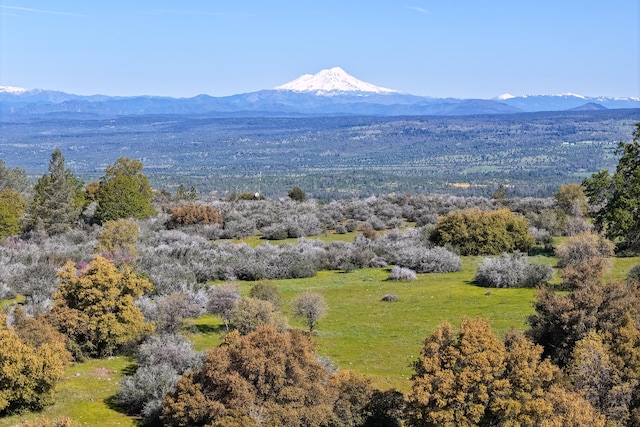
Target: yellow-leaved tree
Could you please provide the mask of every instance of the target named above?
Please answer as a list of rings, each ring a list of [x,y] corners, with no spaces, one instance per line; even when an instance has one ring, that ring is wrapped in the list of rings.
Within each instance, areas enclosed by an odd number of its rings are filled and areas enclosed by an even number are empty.
[[[139,339],[153,330],[153,324],[146,323],[140,310],[134,303],[135,299],[141,296],[144,292],[152,289],[152,284],[146,279],[139,277],[128,267],[119,270],[112,262],[101,256],[96,256],[87,266],[79,270],[72,262],[67,262],[58,274],[61,281],[58,290],[54,295],[54,306],[49,316],[50,322],[69,338],[76,357],[84,355],[103,357],[112,354],[124,345]]]
[[[65,350],[63,341],[43,340],[34,341],[29,339],[23,339],[17,331],[8,326],[4,315],[0,315],[0,415],[27,409],[38,410],[52,401],[55,384],[64,377],[64,367],[69,361],[69,353]]]

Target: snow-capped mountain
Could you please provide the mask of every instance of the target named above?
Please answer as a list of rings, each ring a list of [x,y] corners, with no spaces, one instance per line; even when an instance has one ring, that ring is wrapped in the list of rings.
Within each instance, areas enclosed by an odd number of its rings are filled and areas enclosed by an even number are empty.
[[[554,111],[595,111],[601,109],[640,108],[640,98],[587,97],[570,93],[557,95],[533,95],[517,96],[507,93],[490,100],[476,99],[435,98],[411,95],[362,81],[350,75],[337,66],[314,74],[307,74],[273,89],[222,97],[202,95],[191,98],[175,98],[152,96],[118,97],[99,95],[86,96],[69,94],[64,92],[38,89],[30,90],[8,86],[0,86],[0,116],[12,117],[58,113],[68,114],[75,113],[104,116],[158,114],[209,114],[227,116],[274,116],[321,115],[327,116],[348,115],[366,115],[385,116],[418,115],[450,116],[492,114],[511,114],[525,112]]]
[[[632,108],[640,108],[640,98],[629,97],[625,98],[603,97],[590,97],[574,93],[566,93],[546,95],[526,95],[516,96],[506,93],[495,98],[495,100],[510,106],[515,107],[525,112],[550,111],[575,110],[580,108],[588,104],[599,105],[607,109]]]
[[[348,92],[364,92],[380,94],[395,93],[400,93],[399,91],[378,86],[362,81],[352,76],[339,67],[322,70],[315,74],[305,74],[294,80],[274,88],[275,90],[290,91],[304,93],[314,93],[317,95],[331,95]]]
[[[8,86],[0,86],[0,93],[1,93],[22,94],[28,91],[26,89],[18,87]]]

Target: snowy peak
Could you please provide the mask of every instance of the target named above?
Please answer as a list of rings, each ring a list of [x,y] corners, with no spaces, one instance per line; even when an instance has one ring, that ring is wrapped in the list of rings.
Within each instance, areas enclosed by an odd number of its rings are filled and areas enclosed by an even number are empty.
[[[339,67],[335,67],[330,69],[325,69],[315,74],[305,74],[292,81],[274,88],[276,90],[300,92],[310,92],[319,95],[329,95],[337,93],[350,92],[367,92],[380,94],[391,93],[399,93],[399,91],[377,86],[357,79],[347,73]]]
[[[515,98],[515,96],[509,93],[505,93],[503,94],[498,96],[493,99],[498,100],[506,100],[510,99]]]
[[[22,88],[18,87],[6,86],[0,86],[0,93],[20,94],[27,92],[27,89]]]

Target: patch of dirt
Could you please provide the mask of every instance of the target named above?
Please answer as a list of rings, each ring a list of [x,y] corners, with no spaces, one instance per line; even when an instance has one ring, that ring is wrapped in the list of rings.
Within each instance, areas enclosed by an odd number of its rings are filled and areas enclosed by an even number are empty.
[[[101,367],[93,370],[93,375],[99,377],[108,377],[112,375],[114,371],[111,369],[105,367]]]

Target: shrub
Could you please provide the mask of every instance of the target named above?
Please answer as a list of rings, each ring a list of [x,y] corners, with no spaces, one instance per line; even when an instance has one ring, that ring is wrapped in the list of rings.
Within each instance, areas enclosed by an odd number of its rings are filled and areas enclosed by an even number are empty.
[[[479,266],[474,281],[482,286],[499,288],[518,287],[534,287],[551,279],[553,275],[553,269],[548,266],[533,264],[530,263],[527,256],[519,253],[515,253],[511,255],[504,253],[502,256],[494,258],[485,258]]]
[[[222,318],[227,330],[229,330],[229,325],[232,315],[233,310],[241,299],[240,291],[235,284],[228,283],[215,287],[210,290],[209,297],[208,311]]]
[[[249,292],[249,297],[265,301],[268,301],[272,303],[276,309],[280,309],[282,305],[283,299],[279,289],[277,285],[270,281],[266,280],[262,280],[255,283],[251,288]]]
[[[236,331],[228,334],[223,345],[210,349],[202,369],[194,372],[187,372],[179,381],[174,392],[167,394],[163,404],[162,421],[165,426],[171,427],[186,426],[223,425],[247,426],[258,425],[254,417],[258,416],[269,421],[263,425],[295,427],[328,425],[333,413],[325,388],[328,375],[323,366],[319,363],[314,354],[315,346],[311,338],[299,330],[280,334],[271,326],[267,326],[241,337]]]
[[[157,296],[153,299],[145,298],[136,302],[136,304],[142,311],[146,319],[154,322],[156,332],[161,333],[178,333],[183,327],[185,318],[194,318],[202,314],[202,308],[197,304],[190,300],[189,295],[182,293]]]
[[[190,341],[182,335],[176,334],[163,334],[161,335],[153,335],[146,340],[138,347],[137,354],[137,358],[139,365],[145,366],[164,365],[180,373],[190,370],[196,370],[201,366],[204,359],[204,355],[194,350]]]
[[[559,267],[576,266],[596,258],[608,258],[612,256],[614,252],[614,244],[609,240],[596,234],[585,233],[570,237],[564,242],[557,247],[556,252]]]
[[[274,306],[271,302],[252,298],[243,298],[232,311],[232,323],[241,334],[245,335],[265,325],[271,325],[275,327],[277,331],[284,332],[289,327],[286,318],[280,312],[276,310]]]
[[[64,367],[69,361],[67,352],[64,347],[64,342],[60,340],[51,341],[46,339],[41,342],[36,342],[32,346],[28,341],[21,338],[16,331],[7,326],[5,315],[0,315],[0,385],[0,415],[25,409],[40,410],[45,405],[51,403],[55,384],[64,377]]]
[[[640,264],[637,264],[631,268],[627,276],[627,281],[629,281],[640,282]]]
[[[110,258],[121,261],[133,261],[138,255],[135,245],[138,239],[139,233],[139,227],[136,221],[128,219],[119,219],[117,220],[110,220],[105,222],[102,230],[98,236],[98,244],[96,251]]]
[[[507,209],[492,211],[475,210],[457,211],[442,216],[429,238],[437,245],[451,245],[457,248],[461,255],[495,255],[505,252],[512,252],[516,250],[527,251],[535,241],[529,234],[529,227],[524,217],[515,214]]]
[[[222,224],[223,220],[218,210],[214,206],[192,203],[183,204],[175,208],[171,211],[171,215],[167,223],[167,229],[173,229],[182,226],[201,224],[205,225]]]
[[[78,269],[72,262],[68,262],[58,274],[61,282],[54,297],[55,305],[49,317],[52,324],[72,339],[88,354],[95,356],[105,356],[110,355],[124,345],[136,340],[153,330],[153,325],[144,322],[143,313],[134,305],[134,300],[153,287],[148,280],[139,277],[128,268],[119,271],[111,262],[98,255],[86,268]]]
[[[413,270],[418,273],[444,273],[458,271],[461,269],[461,260],[459,256],[448,250],[442,247],[429,248],[423,247],[407,247],[400,250],[396,255],[396,264],[401,267],[405,267]]]
[[[288,197],[293,200],[297,202],[302,202],[306,200],[306,196],[305,192],[301,189],[296,186],[294,187],[288,191]]]
[[[389,280],[404,281],[413,281],[417,280],[416,272],[408,268],[398,267],[400,266],[394,266],[389,275]]]
[[[162,403],[165,395],[175,389],[175,385],[181,376],[167,365],[160,364],[139,367],[133,376],[129,376],[125,375],[121,380],[120,386],[116,394],[116,400],[121,407],[125,408],[128,413],[133,414],[140,414],[149,419],[154,419],[159,418],[162,408]]]

